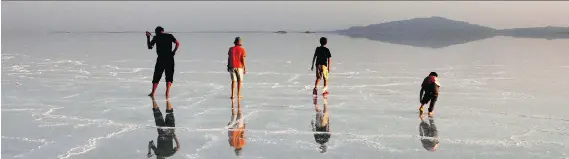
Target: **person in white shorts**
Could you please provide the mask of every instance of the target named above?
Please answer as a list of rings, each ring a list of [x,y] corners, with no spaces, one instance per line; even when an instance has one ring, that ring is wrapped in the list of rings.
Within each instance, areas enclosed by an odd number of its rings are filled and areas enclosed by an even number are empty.
[[[236,37],[234,42],[235,46],[231,47],[230,48],[228,52],[228,62],[227,69],[231,76],[232,81],[231,92],[231,97],[233,100],[235,92],[236,82],[238,83],[237,87],[238,91],[237,92],[237,97],[242,98],[241,94],[241,90],[243,78],[244,74],[246,74],[246,61],[245,63],[246,52],[245,48],[242,47],[242,42],[240,38],[241,37]]]

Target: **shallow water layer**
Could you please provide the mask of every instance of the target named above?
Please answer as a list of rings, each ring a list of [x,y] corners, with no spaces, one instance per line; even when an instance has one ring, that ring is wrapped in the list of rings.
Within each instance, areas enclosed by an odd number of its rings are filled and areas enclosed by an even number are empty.
[[[229,75],[225,70],[227,51],[235,36],[241,36],[248,53],[248,71],[244,78],[243,99],[233,106],[241,106],[246,143],[241,151],[241,158],[569,158],[569,117],[567,117],[569,97],[569,40],[546,40],[499,37],[437,49],[415,47],[323,34],[197,34],[175,34],[182,44],[176,56],[176,67],[171,102],[174,112],[177,136],[181,147],[171,158],[236,158],[235,148],[230,146],[228,131],[233,122]],[[147,97],[156,56],[155,51],[146,49],[144,34],[53,34],[26,36],[2,36],[2,158],[146,158],[148,141],[156,142],[158,135],[152,111],[152,100]],[[315,76],[309,69],[313,54],[320,36],[327,36],[332,54],[329,92],[327,99],[319,96],[315,105],[311,94]],[[434,118],[421,120],[418,115],[420,81],[431,71],[438,72],[442,86]],[[311,125],[316,119],[316,105],[321,111],[327,102],[330,131],[325,153],[321,153]],[[163,95],[165,83],[160,83],[156,102],[165,114],[166,101]],[[438,135],[434,137],[421,135],[421,122],[436,130]],[[437,148],[432,152],[432,145],[423,145],[422,139],[438,140]]]

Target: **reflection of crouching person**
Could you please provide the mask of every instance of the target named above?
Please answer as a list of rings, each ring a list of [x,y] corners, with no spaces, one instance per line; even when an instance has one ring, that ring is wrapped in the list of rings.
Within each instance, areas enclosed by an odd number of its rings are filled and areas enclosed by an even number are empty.
[[[166,116],[167,117],[163,118],[162,114],[155,100],[153,98],[153,115],[155,119],[155,123],[158,128],[157,129],[158,134],[157,141],[157,147],[151,139],[148,146],[148,152],[147,156],[152,158],[151,150],[153,150],[155,155],[159,158],[169,157],[176,153],[179,150],[180,146],[178,139],[175,134],[175,120],[173,110],[170,103],[168,99],[167,101],[168,106],[166,112]],[[173,147],[173,142],[171,141],[175,139],[176,147]]]
[[[421,142],[424,148],[429,151],[436,151],[436,148],[437,150],[439,144],[438,137],[438,132],[433,118],[429,118],[429,124],[428,124],[421,118],[422,121],[421,121],[419,129],[420,129]]]

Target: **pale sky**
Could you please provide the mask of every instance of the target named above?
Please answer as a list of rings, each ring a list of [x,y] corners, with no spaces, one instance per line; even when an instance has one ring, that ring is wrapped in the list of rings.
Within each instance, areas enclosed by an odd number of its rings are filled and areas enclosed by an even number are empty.
[[[241,2],[202,2],[186,1],[162,2],[150,1],[128,2],[66,2],[62,1],[50,2],[28,2],[2,1],[2,33],[9,32],[50,31],[130,31],[153,30],[157,25],[161,25],[168,31],[214,31],[235,30],[239,31],[254,30],[274,31],[279,30],[332,30],[343,29],[353,26],[360,26],[384,22],[422,17],[439,16],[500,29],[507,28],[549,26],[556,26],[569,27],[569,1],[539,2],[535,1],[505,2],[481,1],[477,2],[444,2],[422,1],[415,2],[407,1],[398,2],[392,1],[324,2],[326,1],[308,2],[295,1],[285,2],[257,2],[253,1]]]

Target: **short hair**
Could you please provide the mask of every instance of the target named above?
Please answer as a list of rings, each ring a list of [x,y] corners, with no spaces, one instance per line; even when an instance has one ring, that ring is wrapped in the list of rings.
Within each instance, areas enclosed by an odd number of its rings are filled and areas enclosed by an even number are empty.
[[[428,75],[431,76],[439,77],[438,76],[438,74],[436,72],[432,72]]]
[[[157,26],[155,29],[156,34],[157,33],[160,33],[164,31],[164,28],[160,27],[162,26]]]
[[[236,46],[241,39],[240,37],[236,37],[234,41],[234,43]]]
[[[320,40],[319,39],[321,45],[326,45],[327,43],[327,38],[325,37],[321,37]]]

